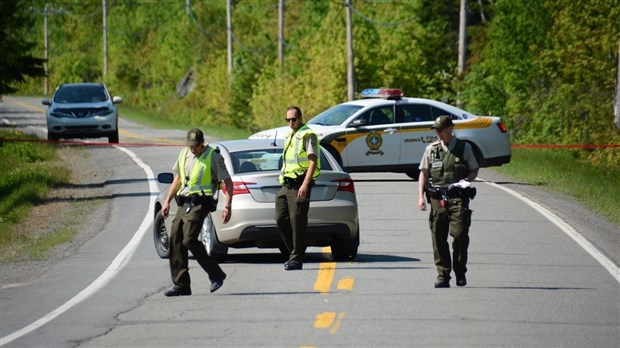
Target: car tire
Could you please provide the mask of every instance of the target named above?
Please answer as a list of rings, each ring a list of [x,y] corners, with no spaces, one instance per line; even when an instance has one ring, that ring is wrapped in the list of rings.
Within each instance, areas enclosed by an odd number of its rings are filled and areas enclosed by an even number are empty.
[[[160,258],[166,259],[169,258],[170,247],[169,240],[169,235],[165,224],[165,220],[162,214],[161,209],[156,215],[153,226],[153,236],[154,240],[155,248]]]
[[[58,137],[48,132],[48,141],[58,141],[59,139]]]
[[[109,144],[110,143],[118,143],[119,141],[119,135],[118,130],[108,137]]]
[[[210,256],[215,258],[219,262],[224,262],[226,258],[228,251],[228,247],[223,245],[218,242],[215,227],[212,220],[211,214],[208,214],[203,223],[203,226],[201,231],[202,241],[205,246],[207,252]]]
[[[419,173],[420,173],[419,169],[412,169],[414,170],[407,171],[405,174],[409,177],[415,181],[417,181],[419,178]]]
[[[341,240],[335,240],[331,245],[332,256],[335,261],[354,261],[357,256],[359,244],[359,230],[354,240],[345,242]]]

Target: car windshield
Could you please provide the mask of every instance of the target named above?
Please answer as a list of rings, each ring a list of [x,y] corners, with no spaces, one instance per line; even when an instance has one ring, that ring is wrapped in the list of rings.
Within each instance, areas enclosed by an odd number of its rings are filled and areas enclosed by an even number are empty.
[[[333,107],[321,113],[307,122],[309,124],[325,125],[329,126],[334,125],[339,125],[346,121],[349,117],[362,108],[362,106],[356,105],[342,105],[342,104]]]
[[[107,101],[107,97],[105,91],[102,86],[95,85],[93,86],[66,86],[62,87],[55,93],[54,98],[54,102],[59,103],[87,103]]]
[[[233,173],[238,174],[253,172],[272,171],[279,171],[282,165],[281,161],[282,153],[282,148],[275,149],[271,148],[269,149],[259,149],[234,152],[230,154],[233,165]],[[333,170],[324,154],[325,149],[321,149],[321,170]]]

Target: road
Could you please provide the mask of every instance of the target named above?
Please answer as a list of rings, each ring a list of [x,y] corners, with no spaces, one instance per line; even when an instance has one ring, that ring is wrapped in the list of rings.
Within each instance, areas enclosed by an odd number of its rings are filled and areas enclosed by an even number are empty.
[[[184,132],[148,129],[122,120],[119,147],[87,147],[90,154],[112,177],[103,183],[112,192],[104,228],[72,256],[56,265],[39,279],[25,284],[2,284],[0,303],[0,344],[7,347],[154,347],[172,346],[279,347],[617,347],[620,340],[620,272],[617,261],[618,245],[596,246],[597,237],[583,232],[579,224],[569,225],[541,205],[511,191],[508,183],[477,181],[478,194],[472,204],[474,212],[471,237],[468,285],[461,288],[433,289],[435,274],[427,213],[417,210],[417,184],[404,175],[388,173],[354,174],[355,186],[359,201],[361,244],[356,262],[333,262],[324,248],[310,248],[303,271],[285,272],[276,250],[230,249],[230,260],[221,265],[229,277],[220,291],[210,295],[208,277],[191,261],[193,296],[167,299],[162,292],[171,284],[167,261],[158,258],[152,243],[149,205],[160,188],[152,175],[169,170],[180,148],[173,146],[122,146],[131,143],[182,143]],[[0,105],[1,118],[11,119],[15,127],[45,134],[44,112],[37,99],[6,98]]]

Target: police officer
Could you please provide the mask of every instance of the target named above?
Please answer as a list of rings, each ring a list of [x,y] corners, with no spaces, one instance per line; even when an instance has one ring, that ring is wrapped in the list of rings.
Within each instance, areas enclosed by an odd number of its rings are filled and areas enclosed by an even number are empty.
[[[279,179],[282,186],[276,197],[275,208],[275,215],[278,231],[289,253],[289,259],[284,265],[285,270],[302,270],[306,244],[306,234],[311,191],[315,179],[320,173],[319,149],[317,135],[307,125],[303,123],[301,110],[296,106],[292,106],[287,109],[286,120],[291,129],[285,140],[283,154],[283,164]]]
[[[469,143],[456,138],[453,134],[454,125],[450,116],[441,116],[436,119],[432,128],[435,132],[439,140],[426,147],[420,166],[418,206],[422,211],[426,211],[425,188],[430,201],[431,209],[429,219],[433,245],[434,259],[438,275],[435,288],[450,288],[450,274],[453,267],[456,277],[456,286],[463,286],[467,285],[466,276],[467,251],[469,243],[469,229],[471,222],[471,212],[469,204],[471,188],[467,189],[454,189],[448,190],[451,184],[460,183],[462,187],[469,187],[469,182],[473,181],[477,176],[479,166]],[[453,237],[452,250],[452,263],[448,241],[448,233]],[[431,177],[432,187],[426,184]]]
[[[170,256],[169,261],[173,287],[164,292],[164,296],[176,296],[191,295],[190,278],[188,266],[188,250],[191,251],[196,260],[208,274],[211,281],[210,292],[214,292],[222,286],[226,276],[215,259],[209,256],[203,243],[197,239],[202,229],[203,221],[209,212],[215,210],[216,203],[212,196],[218,188],[220,180],[226,183],[226,202],[221,217],[223,223],[227,223],[231,218],[232,190],[233,184],[222,157],[215,149],[205,144],[203,132],[199,129],[195,128],[188,131],[186,141],[187,146],[181,151],[177,160],[173,166],[173,170],[176,174],[162,206],[162,211],[164,218],[168,218],[171,200],[175,197],[178,207],[177,213],[172,223],[170,239]]]

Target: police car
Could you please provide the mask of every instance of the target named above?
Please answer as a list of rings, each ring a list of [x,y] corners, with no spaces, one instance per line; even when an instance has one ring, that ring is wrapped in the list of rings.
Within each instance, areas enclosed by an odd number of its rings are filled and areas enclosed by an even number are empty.
[[[339,104],[323,112],[306,122],[318,135],[321,145],[330,152],[347,172],[395,172],[404,173],[417,180],[419,164],[426,146],[437,139],[431,127],[438,116],[450,115],[455,125],[454,132],[457,137],[470,143],[481,167],[499,166],[511,162],[511,149],[508,129],[498,116],[478,116],[456,107],[435,100],[404,97],[401,90],[393,88],[375,88],[362,91],[360,99]],[[286,126],[254,133],[250,138],[284,138],[291,130]]]

